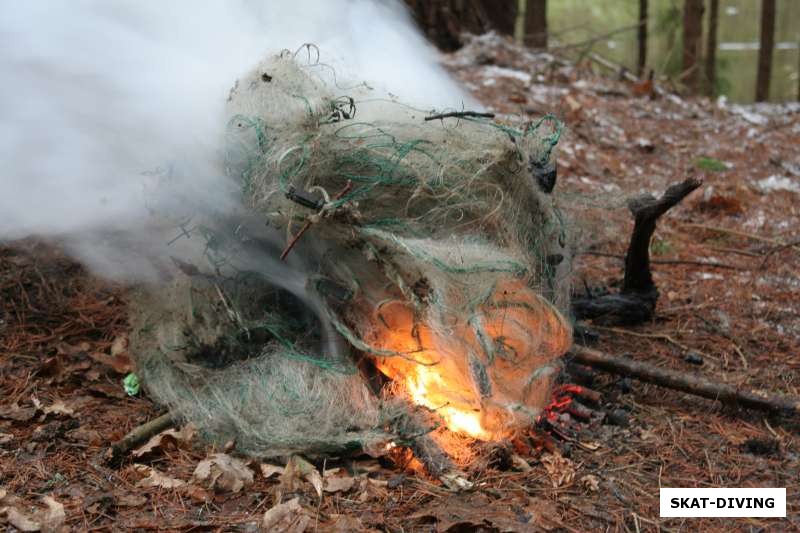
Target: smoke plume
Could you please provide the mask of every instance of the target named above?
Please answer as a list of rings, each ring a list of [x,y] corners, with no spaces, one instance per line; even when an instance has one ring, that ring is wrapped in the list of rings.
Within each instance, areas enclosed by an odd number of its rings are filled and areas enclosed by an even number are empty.
[[[178,255],[170,236],[183,230],[152,214],[167,214],[190,225],[192,213],[232,214],[240,209],[236,185],[226,178],[221,162],[225,99],[234,81],[267,54],[285,48],[293,50],[309,41],[319,46],[323,60],[336,68],[338,79],[363,82],[425,108],[460,107],[466,97],[436,63],[435,53],[423,40],[400,3],[376,0],[218,0],[199,3],[183,0],[164,2],[133,0],[76,0],[69,2],[0,2],[0,118],[0,156],[5,164],[0,178],[0,241],[35,235],[56,238],[99,274],[130,280],[153,279],[158,257]]]

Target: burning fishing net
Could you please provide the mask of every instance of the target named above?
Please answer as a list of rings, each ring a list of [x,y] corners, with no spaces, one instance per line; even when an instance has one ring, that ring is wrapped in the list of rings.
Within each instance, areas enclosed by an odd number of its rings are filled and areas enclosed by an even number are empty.
[[[562,125],[550,116],[520,127],[464,113],[430,120],[429,113],[376,95],[368,86],[340,87],[330,67],[285,53],[266,60],[233,87],[228,102],[226,171],[240,181],[246,204],[262,225],[284,235],[281,243],[268,245],[236,226],[235,230],[207,229],[206,255],[214,259],[203,274],[184,268],[167,287],[142,291],[136,302],[134,347],[142,375],[151,395],[220,443],[234,438],[240,450],[261,455],[295,452],[322,453],[406,442],[438,426],[477,440],[498,439],[532,423],[546,404],[560,357],[569,348],[571,333],[567,320],[569,259],[565,224],[552,196],[552,158]],[[297,268],[274,266],[281,253]]]

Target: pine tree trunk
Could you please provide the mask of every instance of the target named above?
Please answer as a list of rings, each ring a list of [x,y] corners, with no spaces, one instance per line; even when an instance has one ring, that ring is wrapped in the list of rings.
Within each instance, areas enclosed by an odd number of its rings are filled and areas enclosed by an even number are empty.
[[[638,50],[637,73],[639,79],[643,77],[647,59],[647,45],[648,29],[647,25],[648,11],[648,0],[639,0],[639,23],[637,35],[638,39]]]
[[[715,96],[716,76],[716,60],[717,38],[718,22],[719,0],[710,0],[710,11],[705,61],[706,87],[708,96],[712,97]]]
[[[772,68],[772,58],[774,43],[775,15],[775,0],[762,0],[761,25],[759,56],[755,100],[759,102],[769,100],[769,95],[770,83]]]
[[[514,31],[514,39],[519,44],[525,44],[525,36],[527,12],[527,0],[517,0],[517,10]]]
[[[526,33],[527,37],[526,42],[529,46],[536,48],[546,49],[548,45],[547,5],[547,0],[528,0],[527,4],[527,16]]]
[[[699,88],[699,70],[700,47],[702,31],[703,0],[685,0],[684,8],[683,27],[683,74],[685,83],[688,89],[693,93],[697,93]]]
[[[412,15],[428,39],[441,49],[447,51],[454,51],[462,46],[461,35],[466,32],[477,34],[485,33],[495,26],[493,16],[497,14],[496,3],[489,0],[404,0]]]

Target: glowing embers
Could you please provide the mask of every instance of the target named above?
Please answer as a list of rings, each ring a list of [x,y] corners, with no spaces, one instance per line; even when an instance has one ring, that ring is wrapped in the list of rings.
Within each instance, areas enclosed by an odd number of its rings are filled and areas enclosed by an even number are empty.
[[[375,347],[399,354],[376,359],[377,368],[394,381],[398,394],[407,394],[413,403],[434,411],[449,431],[481,440],[494,440],[506,436],[515,429],[529,425],[537,418],[549,401],[550,386],[555,375],[554,361],[569,349],[571,332],[565,320],[549,303],[519,281],[514,280],[496,287],[495,291],[482,301],[460,312],[450,306],[443,311],[429,307],[417,314],[405,303],[397,300],[385,301],[378,306],[372,321]]]

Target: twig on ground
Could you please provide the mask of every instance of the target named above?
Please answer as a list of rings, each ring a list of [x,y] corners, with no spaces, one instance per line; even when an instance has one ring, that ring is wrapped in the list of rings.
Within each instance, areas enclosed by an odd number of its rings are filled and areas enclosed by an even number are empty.
[[[684,260],[678,259],[651,259],[649,263],[656,264],[682,264],[696,266],[703,266],[735,270],[751,270],[751,268],[742,266],[725,263],[710,261]],[[581,254],[586,255],[615,258],[623,260],[625,259],[625,255],[611,253],[591,251],[586,251]]]
[[[425,121],[429,121],[434,120],[448,118],[463,118],[467,117],[478,118],[494,118],[496,114],[487,112],[463,111],[458,112],[451,112],[431,115],[424,118]]]
[[[796,242],[784,243],[772,238],[765,237],[758,235],[746,232],[720,227],[694,223],[683,223],[684,226],[703,230],[732,235],[769,244],[777,248],[789,247],[800,251],[800,242]]]
[[[575,345],[571,352],[574,361],[598,369],[635,378],[639,380],[702,397],[719,401],[725,405],[743,407],[781,414],[800,416],[800,398],[762,393],[739,389],[735,386],[711,381],[703,377],[661,368],[642,362],[623,357],[615,357],[590,348]]]
[[[137,427],[132,430],[120,440],[112,445],[106,453],[106,461],[111,464],[118,464],[125,455],[133,449],[142,444],[155,435],[167,429],[173,425],[175,420],[171,413],[166,413],[144,424]]]

